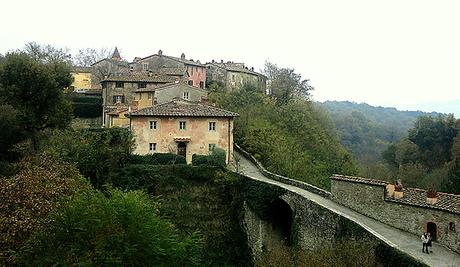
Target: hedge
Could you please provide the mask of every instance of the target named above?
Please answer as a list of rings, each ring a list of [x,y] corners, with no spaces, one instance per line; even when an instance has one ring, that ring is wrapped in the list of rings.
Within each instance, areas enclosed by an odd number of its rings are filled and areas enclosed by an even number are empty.
[[[139,164],[160,165],[181,164],[186,164],[186,160],[183,156],[172,153],[153,153],[155,154],[139,155],[131,155],[129,159],[129,163],[132,164]]]
[[[74,111],[74,116],[82,118],[91,118],[100,117],[102,114],[102,98],[98,96],[99,97],[90,96],[86,96],[78,94],[69,94],[68,97],[69,101],[71,101]]]
[[[192,157],[192,165],[197,166],[220,166],[225,167],[226,165],[226,154],[225,150],[219,148],[215,148],[209,155],[200,155],[194,154]]]

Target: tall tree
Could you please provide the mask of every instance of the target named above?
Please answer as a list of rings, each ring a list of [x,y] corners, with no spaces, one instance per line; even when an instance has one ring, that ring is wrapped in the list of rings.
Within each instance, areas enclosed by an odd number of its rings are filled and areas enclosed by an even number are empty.
[[[25,47],[18,52],[23,52],[27,54],[36,60],[45,63],[57,63],[64,62],[70,64],[72,59],[72,57],[68,48],[57,48],[50,45],[45,45],[34,42],[26,43]]]
[[[97,49],[95,48],[89,48],[79,49],[78,53],[74,56],[73,60],[73,64],[78,66],[87,67],[88,67],[97,62],[103,59],[108,58],[110,57],[113,50],[105,47]]]
[[[268,79],[268,86],[269,92],[277,99],[277,104],[284,105],[296,98],[299,98],[309,100],[311,96],[311,92],[314,88],[310,85],[308,79],[302,79],[301,75],[295,72],[295,70],[290,68],[279,68],[276,64],[269,62],[265,62],[264,73]]]
[[[63,89],[71,85],[72,79],[69,65],[62,61],[56,60],[45,62],[28,54],[15,52],[7,54],[4,59],[0,61],[0,98],[3,103],[11,106],[18,112],[17,117],[23,131],[35,142],[35,137],[38,132],[47,128],[63,128],[69,125],[72,118],[72,112],[70,103],[64,98]]]

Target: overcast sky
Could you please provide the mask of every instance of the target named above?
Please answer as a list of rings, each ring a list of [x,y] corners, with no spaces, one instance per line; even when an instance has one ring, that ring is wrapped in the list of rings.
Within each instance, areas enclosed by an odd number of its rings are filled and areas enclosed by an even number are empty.
[[[68,47],[75,52],[84,47],[118,47],[125,58],[131,60],[136,56],[145,56],[155,53],[161,48],[166,55],[179,56],[183,51],[187,58],[199,59],[203,62],[213,59],[245,62],[247,66],[262,69],[265,61],[269,60],[283,67],[293,67],[315,86],[314,99],[319,101],[330,100],[347,100],[385,106],[394,106],[401,109],[429,109],[460,114],[460,1],[389,0],[381,1],[362,0],[272,1],[231,0],[227,1],[210,0],[118,1],[83,0],[75,1],[56,1],[46,0],[34,1],[14,0],[1,4],[0,27],[0,53],[23,46],[25,42],[30,41]]]

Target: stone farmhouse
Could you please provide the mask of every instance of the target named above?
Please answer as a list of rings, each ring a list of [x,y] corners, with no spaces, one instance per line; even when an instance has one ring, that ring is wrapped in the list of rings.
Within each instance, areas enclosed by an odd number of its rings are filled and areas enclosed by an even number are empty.
[[[339,175],[335,175],[331,177],[331,191],[332,199],[339,203],[376,220],[413,234],[421,236],[423,232],[430,232],[436,241],[456,252],[460,252],[460,229],[457,230],[460,223],[460,195],[451,194],[436,192],[428,192],[425,190],[414,188],[404,188],[396,186],[384,181],[355,177]]]
[[[134,112],[128,113],[130,120],[130,128],[134,135],[136,140],[136,147],[133,153],[143,155],[150,153],[176,153],[185,157],[188,164],[191,163],[193,154],[206,155],[217,147],[226,150],[226,163],[231,162],[233,157],[233,120],[238,114],[211,106],[197,102],[192,102],[181,99],[175,99],[169,102],[155,105]]]
[[[91,71],[92,71],[90,67],[73,67],[71,71],[71,74],[74,79],[70,87],[70,90],[74,91],[85,90],[90,90],[92,87],[92,76]]]
[[[242,87],[246,83],[251,83],[259,86],[264,93],[266,90],[267,77],[262,74],[255,72],[253,68],[249,68],[244,65],[244,63],[236,63],[228,61],[227,63],[221,62],[217,62],[213,60],[212,62],[206,63],[207,73],[207,82],[209,83],[213,81],[216,81],[222,84],[226,87],[232,90]]]

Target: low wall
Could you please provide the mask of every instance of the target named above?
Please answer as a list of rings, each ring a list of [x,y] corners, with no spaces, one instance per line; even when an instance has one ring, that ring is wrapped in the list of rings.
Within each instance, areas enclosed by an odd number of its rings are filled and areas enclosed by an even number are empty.
[[[255,164],[262,174],[274,180],[290,185],[298,187],[311,192],[322,196],[326,198],[331,198],[331,193],[327,191],[310,184],[296,180],[283,176],[273,173],[265,169],[261,163],[250,154],[239,146],[239,145],[235,143],[235,149],[242,154],[253,163]]]
[[[332,179],[331,186],[332,199],[337,202],[361,213],[384,223],[413,234],[418,235],[422,235],[425,230],[428,222],[434,222],[437,226],[438,242],[443,245],[459,253],[460,253],[460,229],[456,231],[449,228],[451,222],[458,227],[460,224],[460,215],[442,210],[404,204],[393,201],[386,200],[385,195],[385,186],[383,185],[354,182]]]

